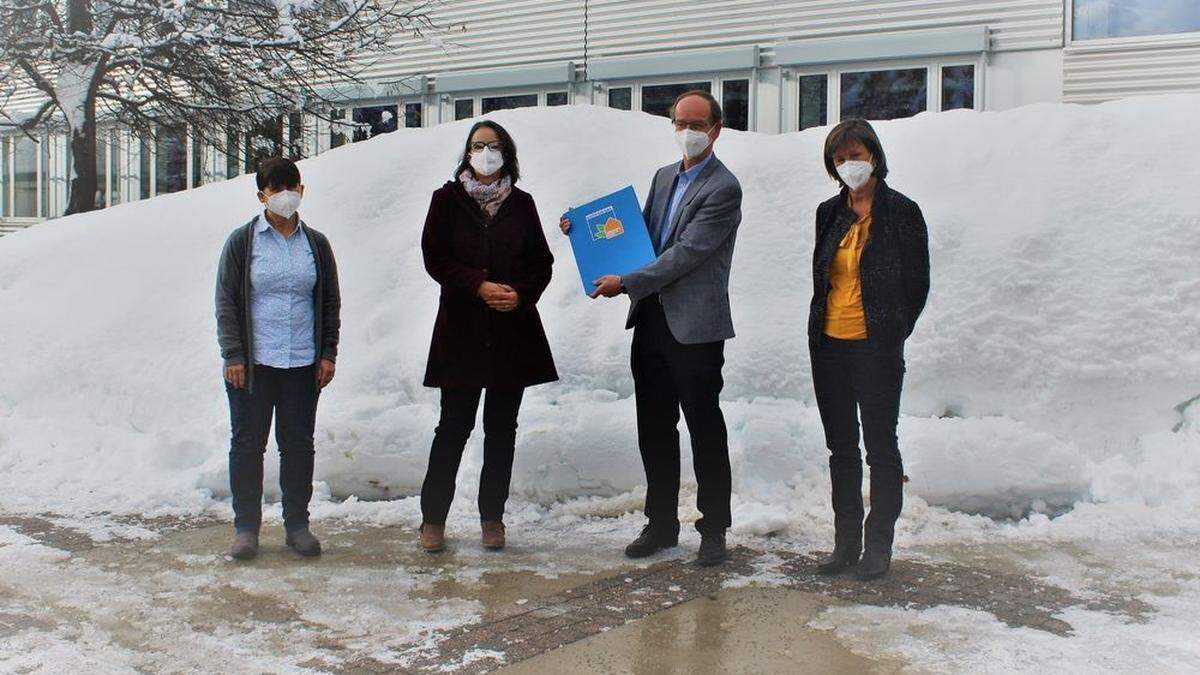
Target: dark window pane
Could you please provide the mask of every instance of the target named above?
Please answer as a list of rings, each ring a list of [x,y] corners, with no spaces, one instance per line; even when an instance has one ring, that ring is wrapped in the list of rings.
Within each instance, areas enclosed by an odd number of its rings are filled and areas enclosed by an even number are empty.
[[[405,121],[405,127],[410,128],[417,128],[423,126],[422,121],[422,103],[408,103],[404,105]]]
[[[122,185],[122,180],[124,177],[121,172],[120,158],[121,146],[119,131],[114,130],[109,133],[109,155],[110,159],[109,172],[111,176],[111,186],[109,198],[109,203],[113,205],[121,203],[123,194]]]
[[[722,106],[724,118],[724,127],[740,130],[748,130],[749,112],[749,80],[725,80],[722,85]]]
[[[55,214],[50,213],[50,194],[52,183],[51,179],[52,173],[50,137],[45,135],[39,145],[42,158],[42,179],[40,195],[41,211],[41,217],[53,217]]]
[[[288,115],[289,140],[288,145],[288,157],[294,160],[298,160],[304,157],[303,144],[304,140],[303,136],[304,132],[303,115],[298,112],[293,112]]]
[[[330,116],[331,120],[330,133],[330,149],[335,148],[345,144],[347,139],[346,127],[344,123],[346,112],[344,108],[336,108],[331,110]]]
[[[199,135],[194,135],[192,141],[192,186],[197,187],[204,184],[204,171],[206,163],[203,143]]]
[[[239,142],[241,135],[236,129],[231,129],[226,132],[225,158],[226,160],[226,178],[234,178],[240,175],[239,164],[240,166],[240,146]]]
[[[153,166],[153,145],[150,138],[143,138],[140,140],[139,165],[140,187],[140,199],[148,199],[151,195],[151,189]]]
[[[96,190],[93,203],[94,209],[103,209],[106,205],[107,183],[107,173],[108,165],[106,135],[102,130],[98,130],[96,142]]]
[[[1079,40],[1200,32],[1200,3],[1195,0],[1073,0],[1073,38]]]
[[[455,121],[459,120],[468,119],[474,117],[474,99],[457,99],[455,102]]]
[[[965,108],[969,109],[974,108],[974,92],[975,86],[973,65],[961,65],[942,67],[942,111]]]
[[[711,93],[711,82],[695,82],[689,83],[658,85],[643,85],[642,90],[642,102],[641,107],[642,111],[652,114],[667,117],[671,106],[679,95],[687,91],[697,89]]]
[[[155,148],[156,194],[165,194],[187,189],[187,137],[185,128],[158,127],[155,139]]]
[[[841,74],[841,116],[843,120],[856,117],[874,120],[882,120],[909,117],[927,109],[927,68],[847,73]]]
[[[546,95],[546,106],[558,106],[567,105],[568,101],[568,92],[548,92]]]
[[[824,74],[817,75],[806,75],[798,77],[799,105],[799,130],[826,125],[828,116],[828,76]]]
[[[11,203],[8,186],[10,181],[8,174],[9,167],[8,162],[10,147],[10,141],[8,137],[0,137],[0,217],[10,217],[11,213]]]
[[[608,103],[609,107],[622,110],[632,110],[632,89],[628,87],[609,89],[608,94]]]
[[[283,146],[282,137],[282,116],[273,120],[261,123],[250,132],[246,134],[246,151],[244,169],[246,173],[256,172],[260,162],[264,159],[281,155]]]
[[[396,131],[398,122],[397,114],[398,106],[393,105],[354,108],[353,112],[353,122],[355,123],[354,138],[355,143],[385,133]]]
[[[38,200],[37,181],[37,154],[40,146],[28,137],[13,137],[14,148],[13,167],[13,180],[14,192],[13,215],[17,217],[36,217]]]
[[[533,107],[538,105],[538,96],[535,94],[482,98],[481,103],[482,113],[485,115],[500,110],[511,109],[523,107]]]

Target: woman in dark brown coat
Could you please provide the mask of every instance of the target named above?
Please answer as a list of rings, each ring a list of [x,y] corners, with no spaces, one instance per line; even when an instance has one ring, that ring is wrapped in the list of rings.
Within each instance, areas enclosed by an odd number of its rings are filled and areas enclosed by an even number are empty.
[[[478,498],[483,545],[490,549],[504,548],[505,534],[502,518],[510,484],[519,409],[525,387],[557,380],[557,374],[536,304],[551,279],[553,261],[532,196],[514,186],[520,176],[515,145],[510,135],[498,124],[485,120],[473,125],[454,178],[433,194],[421,242],[427,272],[442,287],[424,385],[441,388],[441,413],[421,494],[422,513],[421,542],[424,549],[433,553],[444,549],[445,522],[454,494],[455,482],[463,450],[473,429],[480,399],[484,398],[484,458]]]

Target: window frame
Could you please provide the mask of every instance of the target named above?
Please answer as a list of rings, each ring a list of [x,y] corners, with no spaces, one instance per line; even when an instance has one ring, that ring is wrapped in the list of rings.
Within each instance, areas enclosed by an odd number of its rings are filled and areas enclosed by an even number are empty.
[[[603,81],[597,93],[598,105],[608,108],[608,93],[610,89],[631,88],[631,111],[642,112],[642,87],[651,86],[677,85],[689,83],[710,82],[710,92],[723,106],[724,96],[724,86],[726,81],[748,81],[748,94],[747,131],[757,131],[758,96],[756,70],[735,70],[733,71],[705,71],[667,76],[658,76],[647,78],[623,78]]]
[[[905,59],[855,62],[786,67],[785,76],[789,81],[784,98],[788,109],[784,127],[784,134],[799,131],[800,117],[799,104],[800,98],[800,77],[810,75],[823,75],[827,76],[826,126],[833,126],[841,122],[841,74],[847,73],[874,72],[896,70],[926,69],[926,112],[941,113],[942,102],[943,68],[954,66],[973,66],[974,80],[973,99],[975,106],[966,110],[982,111],[984,102],[986,63],[980,55],[954,55],[939,58],[923,59]]]
[[[1190,46],[1200,44],[1200,31],[1132,36],[1095,38],[1091,39],[1076,39],[1074,34],[1075,4],[1076,0],[1066,0],[1064,23],[1064,38],[1066,47],[1101,48],[1143,47]]]

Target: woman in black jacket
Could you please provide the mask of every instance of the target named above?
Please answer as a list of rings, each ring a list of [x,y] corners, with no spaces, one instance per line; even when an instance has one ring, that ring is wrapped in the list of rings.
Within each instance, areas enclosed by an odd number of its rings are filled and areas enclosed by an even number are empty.
[[[862,580],[883,577],[889,570],[895,523],[902,508],[903,467],[896,434],[904,371],[904,344],[924,307],[929,289],[929,260],[926,226],[918,205],[884,183],[888,172],[885,154],[872,127],[864,120],[851,118],[834,127],[827,138],[823,154],[827,172],[842,188],[839,194],[818,206],[813,261],[814,292],[810,307],[809,340],[815,394],[829,449],[832,501],[835,518],[835,546],[830,558],[819,565],[820,572],[831,575],[856,566],[856,576]],[[859,411],[870,473],[870,514],[866,517],[864,534],[861,455],[859,448]]]
[[[441,413],[421,494],[422,513],[421,544],[430,553],[444,549],[444,530],[462,454],[472,430],[483,391],[484,458],[478,496],[483,546],[498,550],[506,544],[502,518],[510,484],[519,409],[525,387],[557,380],[557,374],[536,304],[551,280],[553,261],[532,196],[514,186],[520,176],[514,141],[500,125],[484,120],[472,126],[453,179],[433,193],[421,244],[427,272],[442,287],[424,385],[441,389]]]

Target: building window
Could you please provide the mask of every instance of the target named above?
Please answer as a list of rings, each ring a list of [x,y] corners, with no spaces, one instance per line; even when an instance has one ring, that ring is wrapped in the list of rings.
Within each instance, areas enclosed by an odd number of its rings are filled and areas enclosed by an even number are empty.
[[[608,103],[609,107],[621,110],[632,110],[632,87],[621,87],[619,88],[613,88],[608,90]]]
[[[398,122],[397,113],[398,105],[385,105],[356,108],[353,111],[353,121],[355,125],[353,140],[357,142],[371,138],[381,134],[396,131]]]
[[[1200,32],[1200,4],[1194,0],[1073,0],[1072,34],[1074,40],[1086,40]]]
[[[423,126],[422,104],[418,102],[408,103],[404,104],[405,128],[418,128]]]
[[[225,154],[226,165],[225,174],[227,179],[231,179],[240,175],[240,142],[241,133],[236,129],[230,129],[226,131]]]
[[[942,99],[941,110],[964,109],[974,109],[975,78],[973,65],[958,65],[956,66],[946,66],[941,69],[942,77]]]
[[[9,182],[8,172],[9,166],[8,161],[10,149],[10,141],[8,137],[0,137],[0,217],[9,217],[11,214],[11,202],[9,190]]]
[[[564,91],[565,92],[550,92],[546,93],[546,106],[562,106],[568,104],[568,93]]]
[[[93,208],[98,209],[102,209],[106,207],[107,187],[107,169],[109,165],[104,131],[97,129],[96,150],[96,187],[93,204]]]
[[[345,144],[347,140],[345,125],[346,111],[344,108],[333,108],[330,113],[330,148],[336,148]]]
[[[671,106],[679,95],[690,90],[700,90],[711,93],[711,82],[694,82],[688,83],[657,85],[643,85],[641,89],[642,96],[641,111],[665,117],[669,116]]]
[[[525,107],[533,107],[538,105],[538,98],[537,94],[524,94],[519,95],[496,97],[486,97],[481,99],[481,104],[482,114],[486,115],[495,111]]]
[[[51,180],[52,174],[51,135],[46,134],[41,137],[41,141],[38,145],[41,156],[41,180],[39,200],[40,204],[40,217],[51,217],[50,204]]]
[[[454,118],[456,121],[471,118],[475,116],[474,107],[474,99],[457,99],[454,104],[455,112]]]
[[[282,118],[275,119],[258,125],[246,135],[246,150],[244,172],[249,173],[256,172],[261,161],[268,158],[280,156],[283,147],[282,136]],[[158,192],[162,192],[161,187]]]
[[[924,68],[841,73],[841,89],[840,112],[841,119],[858,118],[882,120],[909,117],[926,110],[928,69]]]
[[[13,207],[12,212],[15,217],[36,217],[38,205],[37,164],[38,144],[26,137],[13,137],[13,151],[12,155],[13,169]]]
[[[140,141],[139,153],[140,199],[149,199],[152,195],[152,188],[153,146],[150,139],[143,137]]]
[[[182,127],[159,127],[155,135],[155,194],[173,193],[187,188],[187,136],[186,129]]]
[[[804,75],[798,78],[799,120],[799,130],[826,125],[828,116],[828,76],[824,74]]]
[[[749,113],[750,109],[749,80],[743,79],[739,80],[725,80],[722,84],[722,106],[724,118],[724,127],[744,131],[749,129]]]
[[[296,161],[304,158],[304,130],[303,117],[302,113],[297,112],[293,112],[288,114],[288,157]]]
[[[192,149],[191,168],[192,177],[191,184],[192,187],[197,187],[204,184],[204,160],[205,156],[204,145],[200,136],[198,134],[193,136],[191,144]]]
[[[123,197],[122,183],[123,175],[120,158],[121,148],[120,132],[112,129],[109,134],[109,163],[110,187],[108,199],[110,205],[121,204]]]

